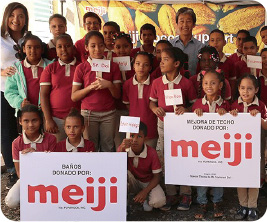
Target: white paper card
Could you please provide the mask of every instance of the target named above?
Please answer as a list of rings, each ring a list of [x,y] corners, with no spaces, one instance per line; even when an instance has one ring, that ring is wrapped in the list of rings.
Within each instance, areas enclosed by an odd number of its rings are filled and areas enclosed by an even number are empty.
[[[117,63],[119,65],[120,71],[127,71],[131,70],[130,56],[124,56],[122,57],[113,57],[113,62]]]
[[[92,59],[91,68],[92,66],[92,71],[110,72],[110,60],[98,59]]]
[[[183,104],[182,92],[181,89],[174,89],[170,90],[164,90],[165,98],[165,102],[167,106],[172,105],[179,105]]]
[[[121,116],[120,123],[119,132],[124,132],[137,133],[139,132],[140,118],[140,117]]]
[[[251,68],[253,68],[262,69],[262,60],[261,56],[259,56],[247,55],[247,66]]]

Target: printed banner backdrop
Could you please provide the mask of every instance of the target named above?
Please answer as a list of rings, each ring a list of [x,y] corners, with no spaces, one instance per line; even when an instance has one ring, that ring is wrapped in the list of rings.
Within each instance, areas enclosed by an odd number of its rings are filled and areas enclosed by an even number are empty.
[[[116,21],[120,26],[121,30],[131,35],[135,47],[136,46],[140,46],[139,33],[141,26],[146,23],[152,24],[156,27],[157,37],[156,42],[162,39],[170,39],[179,34],[180,33],[176,33],[176,12],[182,7],[188,7],[193,8],[196,14],[197,18],[196,26],[193,30],[194,37],[204,43],[207,43],[209,39],[209,33],[213,30],[218,28],[225,32],[227,44],[224,48],[224,52],[228,54],[234,53],[236,49],[236,34],[238,30],[243,29],[249,30],[251,35],[256,36],[258,42],[259,52],[264,46],[259,31],[264,24],[265,18],[265,8],[261,5],[235,5],[223,4],[219,5],[210,3],[172,4],[161,4],[143,3],[131,1],[116,1],[112,0],[108,1],[83,1],[76,1],[77,12],[79,23],[76,27],[79,27],[80,37],[81,39],[86,33],[83,28],[83,16],[86,12],[91,11],[96,12],[101,18],[103,24],[108,21]]]
[[[20,174],[21,176],[20,186],[21,209],[21,221],[126,221],[127,180],[127,153],[45,153],[37,152],[24,155],[20,155]]]
[[[233,117],[230,113],[220,116],[216,113],[204,113],[202,117],[198,117],[195,113],[188,113],[178,116],[172,113],[167,113],[164,119],[164,145],[165,167],[165,183],[169,184],[216,187],[260,187],[260,114],[254,117],[246,113],[240,113],[237,117]]]

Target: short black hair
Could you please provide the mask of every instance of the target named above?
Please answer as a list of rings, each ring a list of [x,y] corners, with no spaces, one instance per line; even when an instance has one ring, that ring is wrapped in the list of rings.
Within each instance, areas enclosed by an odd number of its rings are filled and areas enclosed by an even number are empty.
[[[267,30],[267,26],[263,26],[260,31],[261,32]]]
[[[173,47],[173,45],[167,40],[161,39],[163,40],[159,40],[156,44],[156,46],[159,44],[165,44],[169,46],[169,47]]]
[[[238,31],[237,34],[237,35],[241,33],[246,34],[246,36],[250,36],[250,34],[248,30],[242,29]]]
[[[120,31],[120,27],[116,22],[112,21],[109,21],[105,23],[104,26],[105,27],[106,26],[110,26],[114,27],[117,32],[119,33]]]
[[[196,22],[196,15],[193,9],[191,8],[185,7],[183,7],[179,9],[176,14],[176,22],[178,25],[178,19],[181,14],[187,14],[191,15],[191,16],[193,20],[193,23],[195,26]]]
[[[101,28],[101,19],[100,18],[96,13],[92,12],[88,12],[84,14],[83,19],[84,24],[85,22],[87,17],[93,17],[97,19],[100,25]]]
[[[62,34],[57,37],[56,36],[55,44],[56,44],[58,40],[63,39],[67,39],[70,43],[71,41],[72,46],[73,45],[73,41],[70,35],[66,33]]]
[[[141,130],[146,138],[147,135],[147,127],[145,123],[141,121],[140,120],[139,131],[140,132]]]
[[[63,15],[59,14],[55,13],[57,14],[53,14],[53,15],[49,17],[49,25],[50,23],[54,18],[58,18],[62,20],[63,21],[65,25],[67,25],[67,21],[65,17]]]
[[[225,34],[222,30],[216,29],[215,29],[211,31],[209,35],[210,37],[212,33],[218,33],[222,35],[225,40]]]
[[[151,30],[156,37],[156,30],[154,25],[147,23],[143,25],[140,29],[140,34],[142,34],[143,30]]]
[[[253,36],[247,36],[243,41],[243,43],[249,42],[253,42],[257,47],[257,39]]]
[[[87,46],[89,42],[90,38],[94,37],[92,36],[97,36],[103,40],[103,44],[104,42],[104,38],[102,34],[103,33],[101,33],[98,31],[92,30],[94,31],[91,31],[85,35],[85,45]]]

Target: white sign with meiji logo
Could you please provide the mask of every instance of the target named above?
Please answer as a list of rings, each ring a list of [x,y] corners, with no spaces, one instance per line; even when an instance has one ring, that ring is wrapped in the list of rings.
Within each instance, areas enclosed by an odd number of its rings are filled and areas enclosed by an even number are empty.
[[[260,151],[261,119],[259,114],[255,117],[248,113],[240,113],[235,117],[228,113],[222,116],[216,113],[205,113],[200,118],[194,113],[186,113],[182,115],[176,115],[172,113],[167,113],[164,119],[164,134],[165,178],[165,183],[170,184],[200,186],[223,187],[253,187],[258,188],[260,185]]]
[[[130,56],[124,56],[122,57],[113,57],[113,62],[117,63],[119,65],[120,71],[126,71],[131,70]]]
[[[262,69],[262,60],[261,56],[259,56],[247,55],[247,66],[251,68],[253,68]]]
[[[181,89],[172,89],[170,90],[164,90],[165,98],[165,102],[167,106],[174,105],[179,105],[183,104],[183,100],[182,93]]]
[[[139,132],[140,118],[140,117],[123,116],[121,116],[120,123],[119,132],[133,133],[137,133]]]
[[[91,65],[92,71],[110,72],[110,60],[98,59],[92,59]]]
[[[127,154],[123,152],[110,153],[98,152],[83,153],[79,152],[52,153],[36,152],[34,153],[20,154],[20,209],[22,221],[126,221],[127,179]]]

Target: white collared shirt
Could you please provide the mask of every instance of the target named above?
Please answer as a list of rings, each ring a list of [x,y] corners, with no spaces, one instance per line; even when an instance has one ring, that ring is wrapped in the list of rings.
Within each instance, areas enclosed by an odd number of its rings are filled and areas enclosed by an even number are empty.
[[[244,108],[243,112],[246,113],[248,113],[248,107],[252,105],[256,105],[259,106],[259,101],[257,96],[255,96],[254,101],[253,99],[252,103],[248,104],[242,100],[241,96],[239,96],[238,101],[238,103],[243,103],[244,107]]]
[[[110,50],[107,48],[105,48],[104,52],[108,52],[107,55],[106,59],[107,58],[109,60],[113,59],[112,58],[112,54],[114,51],[115,50]]]
[[[51,39],[47,44],[49,48],[49,49],[53,48],[57,48],[56,47],[52,41]]]
[[[31,65],[27,60],[27,56],[24,60],[24,63],[23,63],[26,68],[31,68],[33,79],[37,79],[38,77],[38,67],[42,67],[43,69],[44,63],[44,62],[42,58],[40,59],[39,63],[35,65]]]
[[[137,155],[133,152],[131,148],[130,148],[128,153],[128,157],[132,157],[134,158],[133,160],[133,164],[136,169],[138,167],[139,159],[140,158],[146,158],[147,156],[147,146],[148,145],[144,144],[144,148],[142,152],[138,155]]]
[[[208,104],[209,108],[209,112],[211,113],[215,113],[216,111],[216,105],[217,103],[220,107],[221,106],[223,102],[223,98],[222,100],[221,96],[219,96],[218,100],[214,101],[210,104],[210,103],[206,98],[206,94],[202,99],[202,104],[204,105]]]
[[[70,68],[71,64],[73,67],[76,63],[76,59],[74,56],[74,60],[70,63],[67,64],[65,63],[60,59],[58,59],[58,61],[61,66],[65,66],[65,76],[70,76]]]
[[[169,81],[166,76],[167,75],[163,75],[162,79],[163,83],[164,84],[168,84],[168,89],[171,90],[169,89],[174,89],[174,84],[178,85],[180,82],[182,78],[182,75],[179,73],[177,77],[172,81]]]
[[[23,136],[23,140],[24,144],[31,144],[30,147],[35,149],[36,151],[36,144],[38,143],[42,143],[43,139],[43,135],[41,133],[39,136],[36,140],[32,141],[28,139],[26,135],[24,129],[22,135]]]
[[[77,146],[77,147],[76,147],[69,143],[68,137],[66,140],[66,150],[69,152],[78,152],[78,146],[79,147],[83,148],[84,146],[84,139],[85,138],[81,137],[81,141],[80,142]]]
[[[148,78],[142,83],[138,82],[136,79],[136,73],[133,78],[133,85],[138,85],[138,99],[143,99],[143,91],[144,85],[149,85],[150,83],[150,76],[148,76]]]

